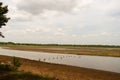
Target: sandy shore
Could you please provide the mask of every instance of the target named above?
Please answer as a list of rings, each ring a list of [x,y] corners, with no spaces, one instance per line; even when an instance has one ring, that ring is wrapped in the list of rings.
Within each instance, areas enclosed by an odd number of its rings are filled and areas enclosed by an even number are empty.
[[[35,61],[24,59],[20,58],[20,60],[22,64],[20,68],[19,69],[19,70],[23,70],[27,72],[32,72],[32,73],[46,76],[55,77],[59,79],[60,80],[120,80],[120,73],[114,73],[110,72],[102,71],[91,69],[84,68],[78,67],[69,66],[54,64],[46,63]],[[0,56],[0,62],[7,62],[12,60],[12,58],[7,56]]]

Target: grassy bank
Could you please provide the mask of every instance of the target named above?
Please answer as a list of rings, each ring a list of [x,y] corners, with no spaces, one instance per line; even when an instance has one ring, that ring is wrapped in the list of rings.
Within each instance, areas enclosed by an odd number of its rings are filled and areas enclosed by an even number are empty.
[[[15,66],[12,65],[12,61],[8,60],[7,62],[7,60],[3,60],[3,59],[4,58],[0,59],[0,80],[59,80],[55,78],[52,78],[45,76],[34,74],[33,74],[30,72],[19,71],[16,67],[15,69]],[[13,59],[17,59],[13,62],[17,62],[15,61],[19,59],[14,57]],[[19,62],[15,63],[17,66],[18,63]],[[8,63],[9,62],[11,63]]]
[[[29,72],[15,71],[8,71],[10,72],[2,70],[0,72],[2,71],[2,74],[0,76],[0,80],[58,80],[53,78],[47,77],[46,77],[38,75],[33,74]]]
[[[110,72],[102,71],[91,69],[77,67],[69,66],[61,65],[46,63],[35,61],[25,59],[21,59],[20,57],[20,62],[22,63],[21,67],[19,69],[20,71],[31,72],[35,74],[40,75],[51,77],[55,77],[59,79],[60,80],[120,80],[120,74],[118,73],[114,73]],[[0,61],[8,62],[9,61],[13,58],[10,57],[2,56],[0,56]]]
[[[30,51],[45,52],[59,53],[70,54],[86,55],[90,55],[101,56],[109,56],[120,57],[120,48],[118,47],[109,47],[105,46],[107,47],[103,46],[98,46],[100,47],[96,46],[98,47],[92,46],[91,47],[89,46],[90,47],[84,46],[56,46],[50,45],[52,46],[48,45],[49,46],[45,45],[41,46],[43,45],[39,46],[31,45],[5,45],[2,47],[9,47],[9,49],[21,50]]]

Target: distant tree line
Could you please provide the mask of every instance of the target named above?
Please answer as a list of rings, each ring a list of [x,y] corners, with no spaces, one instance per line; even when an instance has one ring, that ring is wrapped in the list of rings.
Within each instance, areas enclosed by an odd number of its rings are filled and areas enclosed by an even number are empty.
[[[36,46],[53,46],[60,47],[58,46],[65,47],[111,47],[120,48],[120,46],[118,45],[79,45],[65,44],[41,44],[27,43],[21,43],[7,42],[0,42],[0,45],[23,45]]]

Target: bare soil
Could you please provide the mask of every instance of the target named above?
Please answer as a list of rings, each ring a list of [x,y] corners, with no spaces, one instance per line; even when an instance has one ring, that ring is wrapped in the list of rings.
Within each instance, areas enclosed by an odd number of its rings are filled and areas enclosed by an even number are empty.
[[[20,62],[22,63],[21,67],[18,69],[26,72],[31,72],[35,74],[47,76],[51,77],[55,77],[59,79],[60,80],[120,80],[120,73],[114,73],[110,72],[102,71],[91,69],[84,68],[78,67],[69,66],[63,65],[54,64],[39,62],[40,61],[36,61],[25,59],[20,58]],[[12,59],[11,57],[5,56],[0,56],[0,62],[2,62],[9,63]]]

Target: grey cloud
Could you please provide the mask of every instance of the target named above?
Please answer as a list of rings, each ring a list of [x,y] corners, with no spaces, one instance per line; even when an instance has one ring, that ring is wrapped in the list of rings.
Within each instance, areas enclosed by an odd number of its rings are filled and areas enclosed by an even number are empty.
[[[42,13],[46,10],[54,10],[52,11],[56,10],[55,11],[65,12],[69,12],[73,10],[74,8],[74,6],[75,8],[77,4],[77,0],[21,0],[17,5],[17,7],[18,9],[26,11],[32,14],[38,14]]]
[[[120,9],[116,10],[111,11],[110,16],[116,17],[120,18]]]
[[[118,16],[120,19],[120,0],[112,0],[110,7],[109,5],[110,9],[109,11],[108,14],[109,15],[117,18]]]

